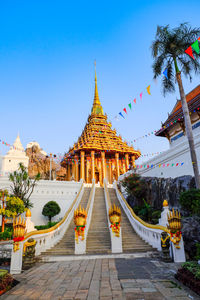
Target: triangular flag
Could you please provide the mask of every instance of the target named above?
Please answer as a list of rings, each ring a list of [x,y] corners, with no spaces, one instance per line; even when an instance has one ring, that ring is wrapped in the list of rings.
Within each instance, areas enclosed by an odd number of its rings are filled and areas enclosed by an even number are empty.
[[[198,39],[200,42],[200,37]]]
[[[128,105],[131,110],[131,103],[128,104]]]
[[[121,112],[118,114],[125,119],[125,118]]]
[[[123,111],[127,114],[126,108],[124,108]]]
[[[198,54],[200,53],[199,44],[198,40],[197,40],[191,45],[194,51]]]
[[[195,59],[193,55],[192,48],[191,46],[189,47],[185,50],[185,53],[192,57],[194,59]]]
[[[166,68],[163,73],[166,78],[168,79],[168,69]]]
[[[140,93],[140,98],[142,101],[142,94],[144,93]]]
[[[136,105],[136,99],[135,97],[134,102]]]
[[[145,89],[147,89],[147,93],[150,95],[151,95],[150,90],[150,85]]]

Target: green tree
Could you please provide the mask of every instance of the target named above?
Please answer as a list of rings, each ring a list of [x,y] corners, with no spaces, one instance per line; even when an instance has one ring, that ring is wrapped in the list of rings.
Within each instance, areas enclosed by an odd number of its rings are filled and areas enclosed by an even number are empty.
[[[49,202],[45,204],[43,208],[42,213],[44,216],[48,217],[49,221],[50,223],[52,218],[53,217],[58,214],[60,213],[60,206],[56,203],[58,202],[53,201],[49,201]]]
[[[186,54],[185,51],[191,44],[195,42],[200,35],[200,28],[191,28],[187,23],[183,23],[179,27],[171,29],[169,25],[165,26],[158,26],[156,34],[155,39],[152,44],[152,55],[154,59],[153,67],[154,77],[155,79],[162,74],[164,69],[167,68],[167,77],[169,78],[163,77],[162,83],[164,96],[169,92],[175,92],[175,83],[178,83],[179,90],[182,106],[185,124],[186,133],[188,139],[191,157],[193,164],[194,175],[195,177],[196,188],[200,189],[200,180],[198,167],[196,154],[194,144],[191,122],[190,118],[189,111],[183,86],[182,82],[181,73],[182,73],[192,81],[192,75],[193,70],[196,74],[200,72],[199,56],[194,50],[193,54],[195,58],[194,59]]]
[[[144,199],[146,198],[147,190],[147,185],[145,181],[141,179],[140,175],[134,173],[124,178],[122,182],[121,181],[123,188],[124,186],[125,190],[130,198],[132,198],[136,200],[136,204],[142,206],[144,203]]]
[[[14,171],[13,173],[9,175],[9,179],[12,183],[11,187],[12,193],[14,196],[19,198],[24,202],[25,208],[29,208],[33,207],[33,205],[30,201],[30,197],[33,192],[35,186],[37,181],[40,180],[40,174],[38,173],[35,177],[34,179],[30,179],[29,175],[28,174],[27,169],[21,162],[19,165],[19,169],[18,171]]]
[[[179,201],[181,205],[181,207],[191,214],[195,214],[200,216],[200,189],[190,189],[190,190],[183,192],[180,194],[180,198]]]

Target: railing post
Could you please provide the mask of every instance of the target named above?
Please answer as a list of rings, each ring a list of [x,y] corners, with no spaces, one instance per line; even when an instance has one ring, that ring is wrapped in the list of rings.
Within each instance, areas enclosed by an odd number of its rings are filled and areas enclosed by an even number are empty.
[[[86,252],[86,246],[88,231],[90,226],[92,214],[94,201],[95,191],[95,179],[92,179],[92,186],[86,210],[87,212],[87,222],[85,228],[85,232],[84,239],[77,242],[75,241],[75,254],[85,254]]]
[[[119,236],[116,236],[114,232],[112,230],[110,221],[109,216],[109,208],[111,205],[110,199],[107,186],[107,180],[105,177],[104,182],[104,191],[106,207],[107,215],[108,224],[110,232],[111,243],[111,247],[112,253],[121,253],[123,252],[122,247],[122,232],[121,227],[120,225]]]

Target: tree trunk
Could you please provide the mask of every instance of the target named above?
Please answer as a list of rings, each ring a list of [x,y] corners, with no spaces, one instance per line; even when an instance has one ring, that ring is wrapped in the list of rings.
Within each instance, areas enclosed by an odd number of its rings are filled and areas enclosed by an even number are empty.
[[[189,144],[190,152],[193,168],[195,178],[196,188],[199,189],[200,189],[200,180],[198,166],[195,148],[191,122],[190,118],[189,111],[187,103],[185,94],[182,83],[181,72],[177,72],[179,73],[176,73],[176,76],[179,88],[180,95],[182,104],[182,108],[184,117],[186,133],[188,140]]]

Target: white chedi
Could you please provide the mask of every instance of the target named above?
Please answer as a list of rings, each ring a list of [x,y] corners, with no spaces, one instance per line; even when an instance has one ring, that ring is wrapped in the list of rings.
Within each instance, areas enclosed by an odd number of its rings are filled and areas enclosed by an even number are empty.
[[[19,166],[19,163],[23,163],[24,166],[28,168],[29,158],[26,154],[20,140],[19,133],[14,143],[10,148],[10,149],[4,157],[3,156],[2,163],[2,169],[1,171],[3,175],[7,175],[12,172],[18,170]]]

